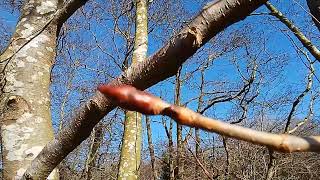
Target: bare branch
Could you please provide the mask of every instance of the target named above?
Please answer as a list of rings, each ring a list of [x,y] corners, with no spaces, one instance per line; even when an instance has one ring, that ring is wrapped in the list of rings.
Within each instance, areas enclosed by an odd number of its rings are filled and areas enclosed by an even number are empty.
[[[58,28],[60,28],[64,22],[66,22],[68,18],[72,16],[76,10],[85,5],[88,0],[69,0],[64,6],[58,10],[56,15],[55,18],[55,19],[58,24]]]
[[[286,17],[269,2],[266,2],[265,4],[267,8],[271,11],[272,15],[276,17],[291,30],[294,34],[308,51],[319,61],[320,61],[320,53],[319,49],[315,46],[313,44],[295,25]]]
[[[199,128],[211,132],[213,132],[233,138],[268,147],[273,150],[277,151],[290,153],[291,152],[320,152],[320,136],[301,137],[285,134],[275,134],[259,131],[228,123],[205,117],[191,110],[186,108],[168,104],[168,103],[148,93],[136,89],[131,86],[125,85],[115,87],[111,86],[100,86],[99,90],[108,97],[114,100],[117,105],[123,108],[134,108],[132,110],[147,114],[159,114],[168,116],[174,119],[177,123],[191,127]]]
[[[209,179],[213,180],[213,178],[208,171],[197,157],[192,151],[190,148],[187,148],[192,155],[195,159],[197,162],[198,166],[200,166],[201,167],[203,171],[206,175],[208,178]]]
[[[298,105],[306,94],[310,91],[312,86],[313,80],[314,68],[312,63],[310,61],[310,68],[309,73],[307,78],[308,80],[305,90],[299,95],[293,103],[292,106],[291,110],[288,116],[287,121],[285,126],[284,131],[286,134],[289,130],[289,128],[292,118],[293,114],[295,111]]]

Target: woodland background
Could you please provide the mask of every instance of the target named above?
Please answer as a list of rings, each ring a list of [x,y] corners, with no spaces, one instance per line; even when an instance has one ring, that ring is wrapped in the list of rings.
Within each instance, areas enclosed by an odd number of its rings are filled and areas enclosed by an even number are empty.
[[[304,136],[320,134],[319,121],[319,75],[317,71],[319,64],[315,59],[303,46],[293,33],[277,18],[273,16],[265,6],[261,6],[244,20],[232,25],[213,38],[183,65],[176,75],[146,90],[169,102],[190,108],[206,116],[264,131],[283,134],[288,120],[290,123],[286,131],[293,130],[291,134]],[[140,179],[203,179],[208,178],[204,170],[208,172],[213,179],[309,179],[320,179],[320,158],[318,153],[297,153],[285,154],[273,152],[267,148],[228,138],[193,128],[177,126],[170,118],[159,116],[143,116],[143,141],[141,163],[139,170]],[[52,123],[56,134],[66,125],[65,118],[74,113],[74,109],[87,100],[96,90],[98,84],[109,82],[120,74],[130,63],[134,44],[135,14],[134,3],[130,0],[92,0],[82,7],[63,25],[57,40],[56,58],[51,71],[50,84]],[[124,109],[117,108],[107,115],[95,128],[89,137],[58,165],[60,179],[116,179],[117,175],[124,124]],[[148,31],[149,39],[148,56],[152,54],[173,36],[195,16],[208,1],[196,0],[154,0],[148,7]],[[320,46],[319,31],[312,20],[305,0],[297,0],[281,1],[275,0],[271,2],[278,9],[311,40],[315,46]],[[4,51],[15,29],[23,2],[18,0],[0,1],[0,51]]]

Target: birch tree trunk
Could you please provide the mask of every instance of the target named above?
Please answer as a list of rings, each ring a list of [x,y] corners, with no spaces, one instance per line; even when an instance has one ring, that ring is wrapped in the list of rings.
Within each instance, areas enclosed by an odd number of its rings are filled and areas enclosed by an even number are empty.
[[[38,1],[31,0],[26,1],[21,11],[21,16],[16,27],[16,30],[10,41],[10,43],[6,50],[0,55],[0,90],[0,106],[1,132],[3,151],[3,179],[20,179],[31,162],[43,148],[53,137],[53,131],[51,122],[50,105],[50,93],[49,89],[50,83],[50,74],[55,55],[57,32],[57,23],[52,23],[48,24],[49,20],[57,9],[58,5],[58,0],[54,0]],[[53,171],[47,179],[58,179],[58,175],[57,171]]]
[[[183,178],[184,170],[184,149],[182,137],[182,125],[181,125],[177,123],[177,163],[176,172],[175,172],[177,176],[176,179],[180,179],[181,180],[185,178]],[[178,106],[180,106],[180,102],[181,84],[181,78],[180,80],[181,75],[181,71],[182,67],[180,67],[178,71],[176,76],[175,89],[175,97],[174,104]]]
[[[142,130],[142,120],[141,122],[142,115],[139,113],[131,111],[125,111],[125,125],[123,138],[122,143],[120,163],[119,166],[118,179],[138,179],[139,175],[140,162],[141,156]],[[132,65],[139,63],[142,63],[146,59],[147,55],[148,31],[148,17],[148,0],[136,0],[136,24],[135,41],[133,54],[132,59]]]

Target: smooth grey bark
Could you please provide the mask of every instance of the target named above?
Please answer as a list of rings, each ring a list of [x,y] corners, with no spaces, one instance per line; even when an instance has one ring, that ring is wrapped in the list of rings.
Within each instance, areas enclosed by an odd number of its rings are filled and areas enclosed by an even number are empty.
[[[53,131],[51,123],[50,104],[50,96],[49,89],[51,68],[54,62],[55,57],[56,41],[59,30],[59,26],[75,11],[74,7],[81,7],[86,1],[78,1],[74,0],[65,6],[58,0],[36,1],[30,0],[25,2],[21,10],[21,16],[16,26],[16,30],[11,39],[9,44],[0,56],[0,107],[1,133],[3,149],[3,179],[20,179],[32,161],[42,149],[53,137]],[[48,179],[58,179],[58,174],[55,170]],[[64,7],[59,10],[58,7]]]
[[[131,111],[126,111],[125,114],[124,131],[121,150],[120,162],[119,164],[118,179],[138,179],[139,177],[140,166],[141,158],[142,134],[142,116],[140,113]],[[147,59],[148,42],[148,0],[135,0],[136,8],[135,36],[134,49],[132,56],[132,61],[131,66],[138,63],[142,63]]]
[[[16,30],[10,41],[10,44],[0,57],[1,82],[0,83],[1,90],[0,95],[1,133],[3,149],[3,179],[20,179],[32,160],[39,154],[42,149],[53,137],[53,130],[51,122],[50,105],[50,94],[49,92],[51,68],[55,58],[55,53],[57,33],[57,26],[55,22],[42,29],[38,27],[44,27],[47,23],[53,13],[57,10],[58,4],[58,0],[36,1],[29,0],[25,3],[21,11],[21,16],[16,26]],[[55,170],[48,179],[58,179],[58,174]],[[39,35],[33,37],[36,33]]]
[[[109,84],[115,85],[124,84],[133,85],[139,89],[143,90],[165,79],[174,75],[177,71],[180,65],[186,61],[190,57],[202,46],[207,42],[215,35],[230,25],[244,19],[250,13],[267,1],[263,0],[231,0],[227,1],[223,0],[219,0],[211,3],[204,7],[198,16],[197,16],[184,28],[157,52],[143,63],[134,65]],[[32,163],[31,167],[27,171],[25,175],[32,175],[36,173],[41,173],[42,177],[46,177],[64,158],[84,140],[89,136],[92,129],[106,114],[115,108],[109,99],[97,91],[93,96],[78,109],[68,121],[71,123],[57,135],[54,140],[47,144],[45,148],[40,153]]]

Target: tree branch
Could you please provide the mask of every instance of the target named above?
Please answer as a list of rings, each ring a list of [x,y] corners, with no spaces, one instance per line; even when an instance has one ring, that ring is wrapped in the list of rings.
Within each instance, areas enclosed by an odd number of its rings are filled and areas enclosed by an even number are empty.
[[[58,29],[60,29],[63,23],[67,21],[67,19],[73,15],[77,9],[78,9],[84,5],[89,1],[87,0],[71,0],[56,12],[58,13],[57,14],[55,19],[58,24]]]
[[[140,91],[131,86],[126,85],[116,86],[102,85],[97,88],[107,97],[111,99],[119,106],[123,108],[151,115],[156,115],[158,114],[170,117],[180,124],[205,130],[209,132],[214,132],[226,136],[259,145],[267,146],[269,148],[273,150],[287,153],[294,152],[320,152],[320,136],[300,137],[287,134],[275,134],[259,131],[228,123],[205,117],[189,109],[169,104],[161,99],[143,91]]]
[[[320,62],[320,53],[319,49],[315,46],[313,44],[296,26],[275,7],[269,2],[266,2],[265,4],[267,8],[271,11],[271,15],[275,16],[276,17],[291,30],[294,34],[299,40],[306,49]]]

